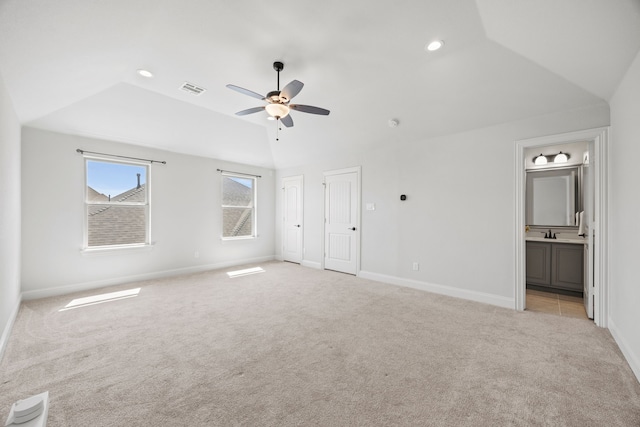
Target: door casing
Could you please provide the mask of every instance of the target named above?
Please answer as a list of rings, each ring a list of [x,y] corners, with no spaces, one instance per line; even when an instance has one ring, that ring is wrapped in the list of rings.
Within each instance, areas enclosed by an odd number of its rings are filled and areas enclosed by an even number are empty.
[[[608,161],[609,127],[597,128],[516,141],[514,153],[515,171],[514,181],[515,203],[514,211],[515,221],[514,240],[515,286],[514,295],[515,309],[520,311],[524,310],[526,305],[525,214],[525,148],[538,147],[576,142],[586,142],[593,143],[595,160],[594,177],[594,209],[592,222],[593,232],[595,237],[592,250],[594,291],[594,323],[601,327],[607,327],[608,313],[608,266]]]

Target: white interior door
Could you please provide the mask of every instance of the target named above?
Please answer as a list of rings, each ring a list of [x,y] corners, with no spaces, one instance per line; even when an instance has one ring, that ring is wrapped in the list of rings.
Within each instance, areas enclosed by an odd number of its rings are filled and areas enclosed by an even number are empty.
[[[295,176],[283,178],[283,234],[282,238],[283,244],[283,260],[297,263],[301,263],[303,256],[303,176]]]
[[[342,172],[337,171],[325,173],[325,232],[324,247],[325,251],[324,268],[350,274],[356,274],[358,266],[359,242],[359,170],[346,170]]]
[[[585,269],[584,280],[583,299],[585,308],[588,318],[593,319],[594,317],[594,232],[595,196],[594,170],[597,159],[595,157],[595,145],[594,141],[589,141],[588,157],[584,159],[583,174],[583,192],[584,198],[583,205],[584,211],[583,222],[586,224],[587,242],[584,253]]]

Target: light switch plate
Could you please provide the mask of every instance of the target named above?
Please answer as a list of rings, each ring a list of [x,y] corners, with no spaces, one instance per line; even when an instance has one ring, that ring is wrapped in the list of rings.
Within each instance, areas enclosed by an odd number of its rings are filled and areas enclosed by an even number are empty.
[[[366,206],[366,210],[373,211],[375,210],[375,203],[367,203]]]

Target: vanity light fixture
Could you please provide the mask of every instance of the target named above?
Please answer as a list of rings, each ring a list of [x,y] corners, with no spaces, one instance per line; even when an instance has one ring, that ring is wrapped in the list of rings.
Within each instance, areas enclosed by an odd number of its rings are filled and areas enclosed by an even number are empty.
[[[570,157],[570,155],[566,153],[560,152],[554,156],[553,154],[549,155],[545,155],[541,154],[533,158],[534,165],[539,166],[545,165],[549,163],[559,164],[566,163]]]

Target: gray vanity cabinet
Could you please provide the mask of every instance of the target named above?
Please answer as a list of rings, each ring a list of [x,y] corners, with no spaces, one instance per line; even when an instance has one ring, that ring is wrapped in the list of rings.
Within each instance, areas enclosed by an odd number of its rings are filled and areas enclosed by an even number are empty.
[[[551,282],[551,245],[547,243],[527,241],[526,244],[526,283],[543,286],[550,286]]]
[[[584,259],[584,249],[583,245],[573,244],[552,243],[551,287],[583,292]]]
[[[580,244],[542,242],[526,241],[526,282],[529,284],[565,290],[583,292],[584,268],[584,247]]]

